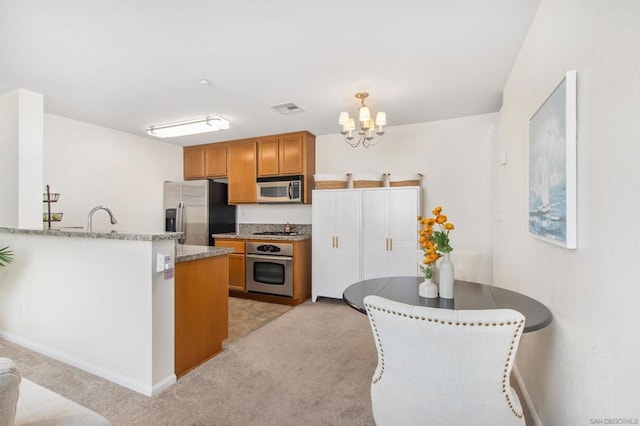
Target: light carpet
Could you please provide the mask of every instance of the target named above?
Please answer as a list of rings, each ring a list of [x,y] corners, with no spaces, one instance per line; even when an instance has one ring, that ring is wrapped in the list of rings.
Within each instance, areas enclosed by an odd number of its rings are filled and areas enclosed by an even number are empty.
[[[376,365],[376,353],[367,318],[344,304],[341,300],[321,299],[316,304],[306,302],[249,334],[227,345],[222,353],[187,374],[160,395],[149,398],[82,371],[4,341],[0,341],[0,353],[15,360],[24,376],[103,415],[115,425],[373,425],[369,395],[370,380]]]
[[[117,425],[373,425],[370,398],[370,381],[377,362],[377,356],[367,317],[347,306],[340,300],[320,299],[315,304],[307,301],[247,335],[225,345],[223,352],[179,379],[177,383],[157,396],[149,398],[80,370],[0,339],[0,355],[14,359],[24,376],[103,415]],[[529,413],[525,411],[526,424],[532,424]]]

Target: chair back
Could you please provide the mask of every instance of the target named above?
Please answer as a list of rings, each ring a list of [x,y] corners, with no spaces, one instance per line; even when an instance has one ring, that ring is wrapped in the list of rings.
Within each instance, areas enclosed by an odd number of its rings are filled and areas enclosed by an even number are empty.
[[[455,250],[451,252],[451,261],[454,266],[454,273],[455,279],[476,282],[480,282],[481,278],[483,255],[477,252],[461,250]]]
[[[524,425],[523,412],[518,398],[509,381],[524,323],[523,315],[511,309],[483,310],[451,310],[408,305],[376,296],[367,296],[364,300],[378,353],[378,363],[372,379],[371,392],[373,415],[377,425],[463,425],[467,424],[498,425]]]

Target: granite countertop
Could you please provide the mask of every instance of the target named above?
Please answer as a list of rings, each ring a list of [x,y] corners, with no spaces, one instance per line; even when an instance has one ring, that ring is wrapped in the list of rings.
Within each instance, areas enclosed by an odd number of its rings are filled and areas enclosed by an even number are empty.
[[[232,248],[205,246],[188,245],[176,244],[176,251],[175,262],[178,263],[201,259],[228,254],[234,251]]]
[[[169,233],[165,232],[153,233],[138,233],[117,231],[105,232],[86,232],[82,229],[76,229],[72,228],[66,229],[37,230],[31,229],[18,229],[14,228],[0,227],[0,233],[9,233],[20,234],[39,235],[59,237],[71,237],[97,239],[128,240],[144,241],[177,240],[183,233]]]
[[[243,239],[244,240],[252,240],[285,241],[301,241],[311,239],[311,234],[291,235],[257,235],[250,233],[223,233],[221,234],[212,234],[213,238]]]

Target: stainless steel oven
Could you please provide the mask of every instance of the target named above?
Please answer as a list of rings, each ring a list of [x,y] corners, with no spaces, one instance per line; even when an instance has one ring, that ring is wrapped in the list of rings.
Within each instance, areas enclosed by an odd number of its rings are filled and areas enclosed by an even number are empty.
[[[246,242],[246,287],[247,291],[252,292],[263,293],[284,296],[293,297],[293,244],[287,243],[272,243]]]

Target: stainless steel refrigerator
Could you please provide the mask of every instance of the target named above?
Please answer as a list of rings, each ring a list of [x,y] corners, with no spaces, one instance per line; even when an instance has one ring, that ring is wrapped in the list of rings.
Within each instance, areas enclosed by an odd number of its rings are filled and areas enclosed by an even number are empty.
[[[182,244],[207,246],[214,243],[211,235],[217,233],[236,232],[236,206],[228,206],[228,188],[227,184],[214,181],[207,179],[181,182],[164,182],[165,232],[183,232],[185,237],[177,241]]]

